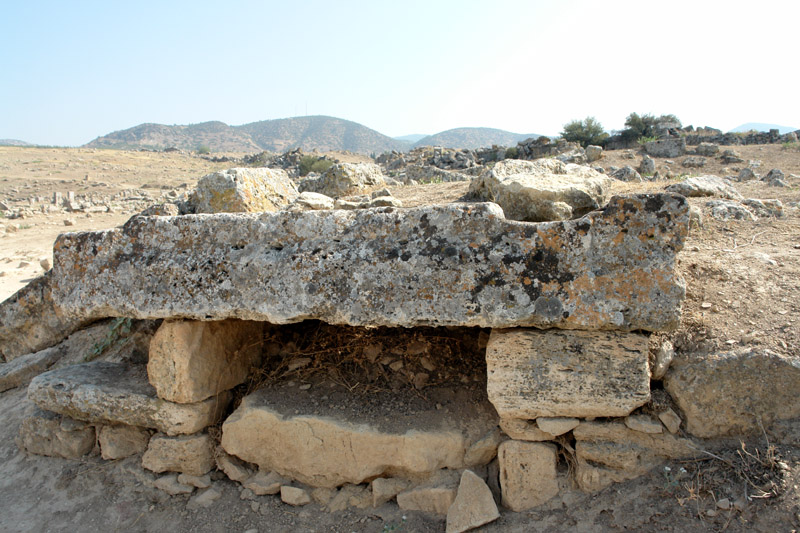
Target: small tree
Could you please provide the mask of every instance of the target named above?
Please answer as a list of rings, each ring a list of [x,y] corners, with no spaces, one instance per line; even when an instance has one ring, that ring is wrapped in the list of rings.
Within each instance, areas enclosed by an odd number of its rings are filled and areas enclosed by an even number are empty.
[[[605,133],[602,125],[593,117],[588,117],[583,120],[574,120],[564,125],[564,129],[561,135],[565,140],[578,143],[585,148],[591,144],[598,145],[609,135]]]
[[[656,117],[650,114],[639,115],[634,112],[627,117],[625,123],[626,128],[621,133],[624,140],[631,141],[636,141],[644,137],[650,138],[657,137],[660,129],[672,127],[681,127],[681,122],[674,114],[663,115]]]
[[[210,154],[211,151],[209,146],[205,145],[199,145],[196,150],[197,153],[201,155],[205,155]]]

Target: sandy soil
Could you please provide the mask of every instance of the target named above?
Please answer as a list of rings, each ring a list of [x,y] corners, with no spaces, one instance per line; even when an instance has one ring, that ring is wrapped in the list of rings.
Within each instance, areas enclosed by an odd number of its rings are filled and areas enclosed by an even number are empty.
[[[149,477],[136,459],[103,462],[96,454],[75,461],[25,455],[13,442],[28,404],[23,387],[0,395],[0,531],[157,531],[192,532],[253,531],[443,531],[443,518],[398,510],[391,502],[379,508],[328,513],[315,504],[300,508],[289,507],[270,496],[243,499],[240,486],[218,476],[215,485],[223,494],[209,509],[187,509],[188,496],[171,497],[147,484]],[[794,531],[800,529],[800,427],[790,424],[768,429],[767,434],[748,437],[744,449],[761,454],[773,453],[785,465],[761,473],[774,485],[773,497],[749,501],[742,509],[719,510],[715,502],[722,498],[738,499],[743,493],[741,445],[740,440],[704,442],[705,448],[718,457],[670,464],[641,478],[589,495],[565,487],[560,496],[540,508],[524,513],[506,513],[484,531]],[[783,201],[786,216],[755,221],[719,221],[706,216],[702,228],[693,228],[677,264],[688,285],[681,329],[669,334],[679,350],[709,351],[739,346],[762,345],[784,354],[800,354],[800,212],[800,179],[789,178],[789,188],[771,188],[758,181],[734,185],[745,197]],[[33,195],[89,190],[98,181],[111,191],[148,188],[159,193],[190,184],[206,173],[231,164],[209,162],[191,155],[104,151],[19,148],[0,148],[0,200],[20,200]],[[120,212],[75,216],[54,212],[0,223],[21,225],[0,239],[0,298],[4,298],[42,271],[38,258],[49,256],[54,238],[64,230],[104,229],[122,224],[132,213]],[[800,175],[800,152],[776,146],[735,147],[746,160],[760,160],[759,175],[778,167],[787,175]],[[457,200],[467,191],[464,182],[396,188],[393,192],[406,206]],[[680,157],[671,164],[657,158],[659,169],[667,164],[674,173],[736,175],[739,170],[711,162],[706,169],[683,169]],[[598,162],[605,167],[639,164],[614,151]],[[663,189],[667,182],[618,185],[618,192]],[[691,199],[691,204],[703,207],[707,199]],[[62,221],[74,217],[76,225],[66,228]]]

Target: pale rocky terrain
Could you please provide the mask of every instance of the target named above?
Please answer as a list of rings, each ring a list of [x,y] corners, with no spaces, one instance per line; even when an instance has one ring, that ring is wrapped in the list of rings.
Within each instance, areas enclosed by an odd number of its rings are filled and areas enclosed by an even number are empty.
[[[610,193],[655,192],[681,182],[681,178],[710,174],[733,177],[746,167],[761,175],[776,167],[784,172],[786,187],[772,187],[759,179],[730,184],[746,199],[781,200],[782,217],[760,215],[743,220],[714,218],[709,202],[719,197],[692,197],[688,203],[703,212],[702,224],[693,224],[676,261],[676,270],[686,280],[687,295],[677,330],[654,335],[651,341],[669,339],[675,347],[674,370],[692,366],[686,354],[714,354],[746,349],[797,358],[800,353],[800,177],[800,151],[778,145],[733,146],[745,161],[729,165],[709,156],[702,169],[681,164],[692,154],[652,159],[663,181],[613,182]],[[71,460],[25,454],[14,442],[25,414],[31,407],[23,386],[0,393],[0,455],[3,475],[0,484],[0,530],[13,531],[153,531],[443,531],[444,517],[418,511],[403,511],[392,502],[364,510],[355,507],[331,512],[318,503],[297,507],[286,505],[276,496],[258,496],[216,471],[211,475],[219,497],[206,507],[188,495],[169,496],[153,484],[154,475],[141,467],[141,456],[105,461],[96,452]],[[701,440],[703,452],[691,459],[669,459],[637,478],[588,494],[569,484],[566,474],[579,466],[566,457],[559,462],[561,488],[558,495],[539,506],[517,513],[502,509],[499,519],[483,527],[484,531],[687,531],[791,531],[800,528],[800,424],[788,420],[759,428],[743,425],[742,437]],[[148,205],[179,200],[206,174],[231,166],[187,154],[0,147],[0,200],[18,206],[34,197],[51,198],[54,193],[86,195],[105,210],[82,212],[40,209],[48,201],[33,201],[39,212],[3,222],[5,232],[0,235],[0,298],[7,297],[44,271],[39,259],[52,260],[52,245],[59,232],[115,228]],[[469,181],[389,186],[393,197],[407,207],[459,201],[469,193]],[[391,393],[372,391],[377,405],[388,406],[386,417],[398,412],[407,418],[417,416],[420,428],[430,421],[411,390],[390,386]],[[336,390],[323,397],[292,401],[298,386],[296,377],[274,392],[288,414],[295,410],[336,411],[334,399],[348,401]],[[464,416],[480,402],[481,386],[463,383],[465,398],[438,392],[437,403]],[[725,405],[742,399],[714,394],[697,402],[733,421],[760,405]],[[774,397],[792,407],[800,390],[780,390],[782,375],[764,375],[762,388],[751,391],[758,397]],[[593,163],[610,173],[611,167],[639,166],[642,154],[612,150]],[[314,391],[344,363],[335,360],[319,374],[305,376]],[[453,370],[475,371],[478,384],[487,368],[465,356],[460,362],[453,361]],[[701,412],[693,414],[695,436],[717,423]],[[377,383],[374,377],[336,374],[337,381],[348,384]],[[662,413],[664,399],[656,388],[644,414]],[[417,341],[392,330],[375,335],[387,335],[400,347]],[[723,357],[719,379],[747,379],[747,375],[726,374]],[[506,433],[532,431],[529,427],[502,427]],[[663,386],[671,391],[680,384],[666,380]],[[298,328],[298,339],[310,333]]]

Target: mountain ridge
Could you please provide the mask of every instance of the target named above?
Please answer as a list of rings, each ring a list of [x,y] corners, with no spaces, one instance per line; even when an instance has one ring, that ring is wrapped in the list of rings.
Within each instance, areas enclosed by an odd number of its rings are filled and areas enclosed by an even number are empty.
[[[422,138],[415,143],[412,147],[429,146],[440,146],[448,148],[457,148],[474,149],[496,145],[501,146],[514,146],[520,141],[530,138],[539,138],[539,134],[521,134],[495,128],[477,127],[462,127],[448,130]]]

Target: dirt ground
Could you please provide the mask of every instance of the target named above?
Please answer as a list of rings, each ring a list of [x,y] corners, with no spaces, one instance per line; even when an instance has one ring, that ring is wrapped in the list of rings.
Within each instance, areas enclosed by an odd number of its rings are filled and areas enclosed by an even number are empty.
[[[136,458],[104,462],[96,454],[74,461],[25,455],[13,442],[28,404],[23,387],[0,394],[0,531],[142,531],[207,532],[338,531],[344,532],[443,531],[443,518],[402,510],[392,503],[373,509],[328,513],[315,504],[299,508],[289,507],[272,495],[243,500],[241,487],[219,476],[215,483],[223,496],[207,509],[187,509],[188,496],[169,496],[147,484],[148,476]],[[779,199],[784,205],[784,217],[748,221],[711,219],[706,208],[702,227],[692,227],[684,250],[678,255],[678,268],[688,284],[681,328],[669,334],[679,350],[698,352],[759,345],[787,355],[800,353],[800,177],[799,150],[772,145],[734,147],[747,162],[726,167],[711,159],[705,169],[682,168],[683,156],[672,161],[655,159],[660,171],[666,164],[676,177],[668,181],[617,185],[617,192],[661,190],[682,174],[732,176],[753,160],[757,175],[777,167],[786,174],[789,187],[775,188],[758,181],[733,184],[746,198]],[[779,425],[740,440],[702,442],[709,454],[698,460],[669,463],[641,478],[588,495],[566,486],[560,495],[540,508],[521,513],[506,512],[482,531],[800,531],[800,428],[796,423]],[[146,188],[159,193],[192,185],[204,174],[231,164],[210,162],[190,154],[0,147],[0,201],[71,190],[77,193],[99,187],[113,191]],[[111,228],[126,221],[131,212],[81,214],[70,228],[62,224],[67,215],[39,213],[28,218],[0,221],[3,225],[19,224],[19,228],[0,237],[0,299],[5,298],[42,271],[38,258],[50,256],[53,241],[59,232]],[[459,200],[467,190],[466,182],[393,188],[393,193],[407,206]],[[627,160],[622,152],[609,152],[597,163],[604,167],[638,166],[639,158]],[[769,497],[753,498],[739,507],[720,508],[719,499],[741,500],[744,493]],[[692,198],[691,204],[704,208],[707,198]],[[747,484],[755,480],[763,494]]]

